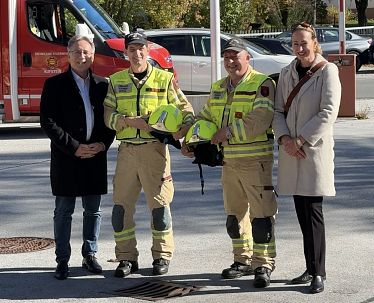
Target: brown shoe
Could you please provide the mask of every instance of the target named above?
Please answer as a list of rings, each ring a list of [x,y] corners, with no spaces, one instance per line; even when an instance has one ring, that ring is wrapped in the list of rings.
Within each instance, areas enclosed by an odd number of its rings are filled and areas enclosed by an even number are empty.
[[[83,259],[82,263],[82,267],[86,269],[90,272],[95,274],[102,273],[102,268],[98,262],[96,257],[93,255],[88,255]]]

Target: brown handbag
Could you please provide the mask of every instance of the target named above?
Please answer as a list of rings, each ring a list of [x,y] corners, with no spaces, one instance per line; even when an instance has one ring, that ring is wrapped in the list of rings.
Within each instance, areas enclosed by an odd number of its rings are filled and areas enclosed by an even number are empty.
[[[321,61],[321,62],[315,65],[312,69],[308,70],[304,77],[300,80],[291,92],[284,107],[284,116],[287,117],[287,114],[294,98],[297,94],[301,88],[313,75],[317,70],[327,64],[327,62],[325,61]]]

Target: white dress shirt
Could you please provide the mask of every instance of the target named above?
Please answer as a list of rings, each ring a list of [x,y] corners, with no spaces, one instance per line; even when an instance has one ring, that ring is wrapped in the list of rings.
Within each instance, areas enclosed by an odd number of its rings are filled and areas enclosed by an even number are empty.
[[[87,132],[86,136],[86,140],[89,140],[91,136],[94,124],[94,115],[92,106],[90,100],[89,92],[90,86],[90,76],[88,75],[86,79],[83,79],[72,70],[71,70],[80,92],[81,96],[83,100],[85,109],[86,117]]]

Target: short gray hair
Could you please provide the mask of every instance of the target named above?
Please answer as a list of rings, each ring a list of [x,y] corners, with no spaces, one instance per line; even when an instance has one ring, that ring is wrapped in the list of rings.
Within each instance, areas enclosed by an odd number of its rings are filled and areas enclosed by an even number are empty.
[[[95,46],[92,39],[86,36],[80,35],[76,35],[69,39],[67,49],[69,51],[73,48],[74,44],[80,41],[85,41],[89,43],[92,49],[93,54],[95,51]]]

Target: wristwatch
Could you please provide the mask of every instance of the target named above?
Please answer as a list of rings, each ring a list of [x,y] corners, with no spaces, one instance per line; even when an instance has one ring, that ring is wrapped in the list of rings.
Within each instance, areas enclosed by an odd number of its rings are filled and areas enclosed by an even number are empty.
[[[296,144],[297,145],[299,149],[303,146],[303,143],[299,137],[298,136],[295,140]]]

